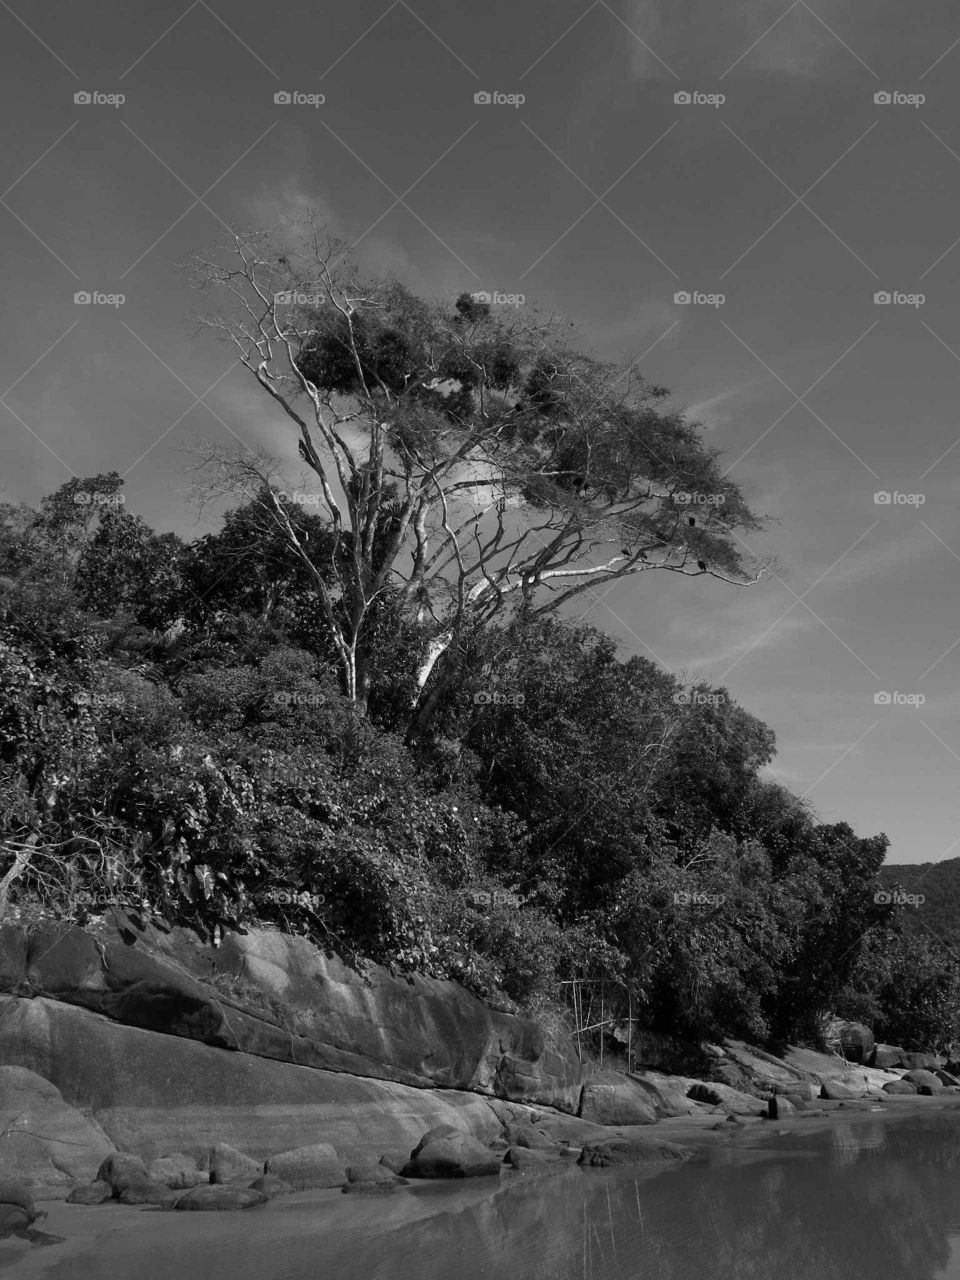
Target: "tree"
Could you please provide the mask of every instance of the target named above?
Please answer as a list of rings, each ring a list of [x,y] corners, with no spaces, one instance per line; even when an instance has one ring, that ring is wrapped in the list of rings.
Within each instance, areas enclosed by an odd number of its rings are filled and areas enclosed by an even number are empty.
[[[205,293],[223,296],[226,305],[201,321],[232,346],[240,362],[291,423],[332,537],[324,573],[299,538],[269,456],[247,450],[233,456],[211,450],[221,488],[259,500],[304,565],[319,597],[348,698],[365,710],[371,690],[362,634],[379,599],[392,588],[421,630],[409,736],[421,736],[464,663],[464,637],[517,611],[535,619],[551,613],[582,592],[652,571],[711,576],[732,583],[756,582],[764,571],[744,551],[737,534],[762,525],[683,414],[666,406],[667,390],[579,350],[556,318],[502,316],[488,303],[461,293],[454,308],[421,300],[393,279],[362,281],[342,245],[322,234],[310,217],[298,242],[282,248],[269,232],[234,233],[224,255],[193,259],[193,280]]]

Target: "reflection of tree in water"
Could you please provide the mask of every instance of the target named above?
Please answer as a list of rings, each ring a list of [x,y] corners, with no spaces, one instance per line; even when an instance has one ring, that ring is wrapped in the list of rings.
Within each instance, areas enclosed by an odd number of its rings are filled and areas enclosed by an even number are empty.
[[[383,1256],[356,1255],[358,1270],[337,1267],[341,1280],[451,1280],[484,1280],[501,1272],[535,1280],[681,1280],[704,1276],[714,1280],[884,1280],[932,1280],[950,1259],[947,1231],[960,1220],[960,1182],[943,1175],[960,1164],[960,1122],[943,1113],[886,1126],[864,1119],[816,1134],[799,1133],[790,1148],[767,1159],[740,1164],[698,1164],[654,1178],[634,1176],[633,1171],[606,1172],[575,1170],[510,1186],[479,1204],[402,1228],[372,1249]]]

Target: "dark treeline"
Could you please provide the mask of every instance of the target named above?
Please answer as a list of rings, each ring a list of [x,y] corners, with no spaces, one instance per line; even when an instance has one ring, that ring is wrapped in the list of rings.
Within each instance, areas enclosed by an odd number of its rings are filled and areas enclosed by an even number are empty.
[[[0,912],[51,910],[80,920],[112,903],[211,934],[258,919],[301,932],[347,956],[455,978],[480,994],[533,1007],[555,1000],[565,978],[604,979],[614,1006],[631,1004],[648,1027],[692,1038],[728,1032],[771,1043],[814,1033],[827,1011],[869,1019],[880,1036],[930,1047],[955,1035],[958,969],[946,947],[901,925],[903,908],[877,899],[887,839],[820,822],[802,801],[762,775],[774,755],[774,734],[719,689],[686,685],[639,656],[623,661],[607,636],[563,621],[563,605],[582,593],[664,572],[754,588],[764,573],[745,540],[764,525],[663,386],[585,354],[566,323],[462,293],[452,306],[418,299],[395,280],[365,281],[310,221],[280,247],[265,232],[231,236],[226,253],[193,261],[193,282],[226,308],[202,319],[248,373],[256,393],[290,434],[308,476],[306,491],[289,493],[275,461],[260,452],[208,450],[200,464],[202,493],[229,506],[219,531],[186,544],[127,511],[117,473],[72,480],[32,508],[0,507],[0,853]]]
[[[876,900],[886,837],[858,837],[847,824],[820,824],[802,801],[760,773],[774,756],[774,734],[719,689],[684,685],[643,658],[620,659],[611,640],[593,629],[547,618],[479,632],[462,680],[443,692],[428,746],[404,740],[419,649],[401,612],[383,608],[373,645],[369,704],[363,716],[344,693],[308,577],[255,500],[229,512],[220,531],[191,543],[154,531],[122,505],[119,478],[114,473],[68,483],[33,509],[0,507],[0,568],[3,590],[0,688],[3,889],[25,918],[39,909],[82,921],[114,901],[160,922],[189,924],[207,934],[261,920],[300,932],[354,960],[364,957],[459,980],[482,995],[505,995],[530,1008],[556,997],[558,980],[576,974],[609,978],[611,993],[628,991],[648,1026],[693,1037],[728,1032],[770,1042],[813,1033],[826,1010],[868,1018],[879,1034],[925,1046],[950,1041],[956,1016],[957,973],[946,948],[899,925],[905,909]],[[288,517],[322,541],[322,521],[290,503]]]

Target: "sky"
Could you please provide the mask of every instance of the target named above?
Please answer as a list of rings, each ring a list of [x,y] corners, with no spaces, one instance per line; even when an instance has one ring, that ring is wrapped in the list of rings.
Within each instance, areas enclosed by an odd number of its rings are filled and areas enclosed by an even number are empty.
[[[945,0],[908,6],[886,0],[557,0],[549,5],[391,0],[260,5],[248,0],[0,1],[1,255],[7,302],[0,315],[0,501],[34,503],[75,474],[123,473],[128,506],[156,528],[192,537],[209,529],[189,494],[190,451],[202,440],[259,445],[289,459],[289,432],[243,369],[192,318],[202,307],[180,267],[194,251],[213,248],[227,225],[273,226],[311,207],[371,272],[390,272],[430,297],[494,289],[575,321],[591,350],[670,387],[769,526],[746,540],[751,552],[776,558],[776,573],[749,589],[652,573],[582,598],[571,611],[681,675],[719,686],[775,730],[779,752],[769,774],[806,797],[823,819],[890,836],[890,862],[922,862],[960,855],[960,125],[960,11]]]

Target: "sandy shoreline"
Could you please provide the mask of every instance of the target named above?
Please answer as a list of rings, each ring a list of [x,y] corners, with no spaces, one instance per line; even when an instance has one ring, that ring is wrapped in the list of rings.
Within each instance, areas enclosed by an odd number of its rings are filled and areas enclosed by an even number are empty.
[[[259,1209],[235,1213],[185,1213],[116,1204],[88,1207],[52,1200],[39,1202],[47,1216],[36,1224],[41,1230],[64,1239],[59,1243],[36,1246],[14,1238],[0,1243],[0,1268],[31,1280],[93,1280],[102,1275],[141,1275],[147,1280],[190,1280],[192,1276],[218,1277],[231,1251],[249,1261],[252,1269],[231,1272],[270,1280],[257,1254],[272,1258],[278,1275],[296,1275],[298,1263],[309,1271],[310,1259],[356,1246],[437,1215],[457,1213],[549,1179],[596,1179],[628,1175],[643,1180],[660,1175],[682,1178],[685,1167],[599,1170],[565,1164],[555,1172],[527,1175],[506,1171],[497,1179],[413,1184],[391,1197],[366,1200],[343,1196],[338,1190],[304,1192],[277,1199]],[[817,1109],[782,1120],[747,1119],[732,1124],[720,1113],[664,1120],[652,1126],[609,1128],[609,1136],[657,1137],[691,1148],[698,1163],[723,1149],[734,1162],[781,1157],[782,1139],[858,1122],[892,1123],[931,1113],[960,1110],[960,1094],[934,1097],[898,1096],[889,1099],[817,1103]]]

